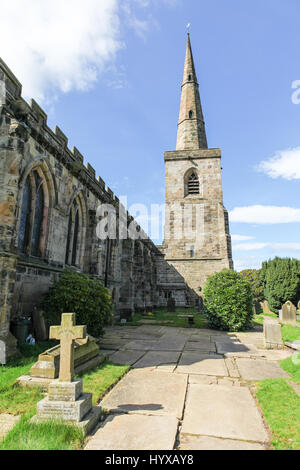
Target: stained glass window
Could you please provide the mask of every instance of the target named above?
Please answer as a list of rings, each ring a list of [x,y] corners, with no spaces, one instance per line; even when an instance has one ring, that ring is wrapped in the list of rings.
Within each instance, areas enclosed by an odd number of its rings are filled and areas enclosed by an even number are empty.
[[[44,213],[44,193],[42,185],[42,180],[38,176],[36,172],[35,175],[36,189],[35,210],[33,224],[32,240],[31,249],[31,254],[34,256],[41,256],[40,249],[40,240],[42,232],[42,228]]]
[[[77,210],[75,218],[74,232],[73,241],[72,260],[72,265],[75,266],[76,266],[77,251],[78,243],[79,225],[79,211]]]
[[[25,183],[24,188],[22,204],[19,232],[18,246],[19,252],[25,253],[28,246],[29,241],[30,227],[31,203],[32,199],[32,194],[29,176]]]

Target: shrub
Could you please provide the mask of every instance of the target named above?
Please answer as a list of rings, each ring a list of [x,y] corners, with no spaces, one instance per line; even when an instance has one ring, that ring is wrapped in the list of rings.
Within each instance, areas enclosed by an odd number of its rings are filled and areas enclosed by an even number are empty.
[[[287,258],[276,258],[263,263],[260,277],[264,285],[264,291],[266,300],[268,300],[271,311],[275,312],[281,309],[284,303],[289,300],[296,304],[300,297],[300,260]]]
[[[250,283],[243,279],[241,275],[234,271],[226,269],[209,277],[204,289],[205,303],[205,312],[209,325],[213,328],[228,331],[237,331],[247,329],[252,326],[253,310],[253,298]]]
[[[112,302],[109,290],[104,287],[101,281],[93,279],[86,275],[66,270],[54,284],[50,289],[43,302],[42,307],[45,311],[47,317],[51,324],[61,324],[61,313],[76,313],[76,321],[77,325],[86,325],[89,333],[95,337],[99,337],[103,335],[103,326],[111,322],[112,318]]]
[[[252,269],[248,269],[240,272],[240,275],[246,280],[250,283],[252,290],[253,297],[255,302],[260,302],[264,300],[264,286],[262,281],[260,277],[261,270]]]

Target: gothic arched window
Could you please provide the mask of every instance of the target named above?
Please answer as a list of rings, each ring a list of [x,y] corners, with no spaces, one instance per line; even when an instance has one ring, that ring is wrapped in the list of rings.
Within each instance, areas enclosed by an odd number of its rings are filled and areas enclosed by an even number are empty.
[[[44,212],[45,204],[44,185],[45,181],[42,175],[37,171],[32,171],[27,178],[24,186],[19,229],[18,248],[21,253],[38,257],[42,257],[41,241],[43,234]]]
[[[189,111],[189,119],[193,119],[193,111],[191,111],[193,110]]]
[[[199,194],[200,187],[199,180],[199,179],[196,173],[194,171],[190,176],[188,180],[188,185],[187,183],[188,189],[188,194]]]
[[[79,267],[81,263],[80,258],[81,249],[83,237],[83,218],[81,202],[78,196],[74,201],[71,207],[70,212],[68,224],[68,230],[66,252],[66,256],[65,263],[68,265],[75,266]]]

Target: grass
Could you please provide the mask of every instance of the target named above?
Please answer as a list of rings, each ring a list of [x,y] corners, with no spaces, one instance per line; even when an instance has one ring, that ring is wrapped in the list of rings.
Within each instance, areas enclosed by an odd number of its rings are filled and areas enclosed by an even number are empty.
[[[0,413],[15,415],[21,415],[21,419],[0,443],[0,450],[74,450],[83,448],[84,438],[82,431],[76,427],[55,421],[48,421],[44,423],[36,424],[30,423],[30,419],[36,412],[36,405],[44,396],[40,388],[24,388],[14,383],[20,375],[28,375],[31,367],[37,361],[37,357],[40,353],[53,346],[53,343],[42,343],[33,347],[26,345],[21,347],[23,356],[10,361],[7,365],[0,368]],[[93,393],[93,404],[96,405],[110,388],[124,376],[130,367],[105,362],[96,369],[82,375],[85,393]]]
[[[265,418],[272,432],[272,439],[271,443],[275,450],[300,450],[300,398],[292,388],[288,384],[285,379],[270,379],[259,382],[256,391],[256,395]]]
[[[130,325],[141,325],[140,320],[151,320],[151,324],[167,326],[186,328],[202,328],[207,327],[207,323],[204,315],[198,313],[198,309],[189,309],[176,309],[176,313],[170,313],[163,309],[154,310],[153,314],[152,316],[148,316],[141,313],[135,313],[131,321],[126,324]],[[180,318],[180,315],[194,315],[194,325],[189,325],[187,318]]]
[[[300,384],[300,352],[296,352],[294,356],[286,359],[282,361],[280,365],[282,369],[286,371],[289,375],[290,374],[293,381]],[[297,365],[293,357],[298,357],[298,363]]]
[[[289,341],[294,341],[300,339],[300,324],[299,322],[299,326],[295,326],[286,324],[282,324],[282,334],[283,340],[284,342]],[[262,314],[258,315],[254,315],[254,323],[259,325],[263,325],[264,320],[264,316],[267,316],[278,319],[278,315],[274,314]]]
[[[67,425],[53,421],[49,421],[41,424],[33,424],[28,421],[32,415],[28,414],[23,416],[13,429],[0,443],[0,450],[78,450],[83,448],[84,444],[84,436],[82,430],[74,426]]]

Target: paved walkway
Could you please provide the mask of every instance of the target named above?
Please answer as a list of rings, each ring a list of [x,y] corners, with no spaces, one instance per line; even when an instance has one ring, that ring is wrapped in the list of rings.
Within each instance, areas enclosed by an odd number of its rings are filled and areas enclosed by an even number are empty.
[[[222,450],[263,450],[269,447],[269,437],[259,410],[251,392],[253,381],[287,376],[277,362],[291,355],[291,351],[267,351],[263,349],[263,335],[259,328],[251,332],[231,334],[209,330],[198,330],[149,325],[137,327],[128,326],[109,328],[102,342],[102,347],[114,363],[131,364],[132,369],[112,390],[101,402],[101,407],[109,413],[107,418],[89,441],[86,450]]]

